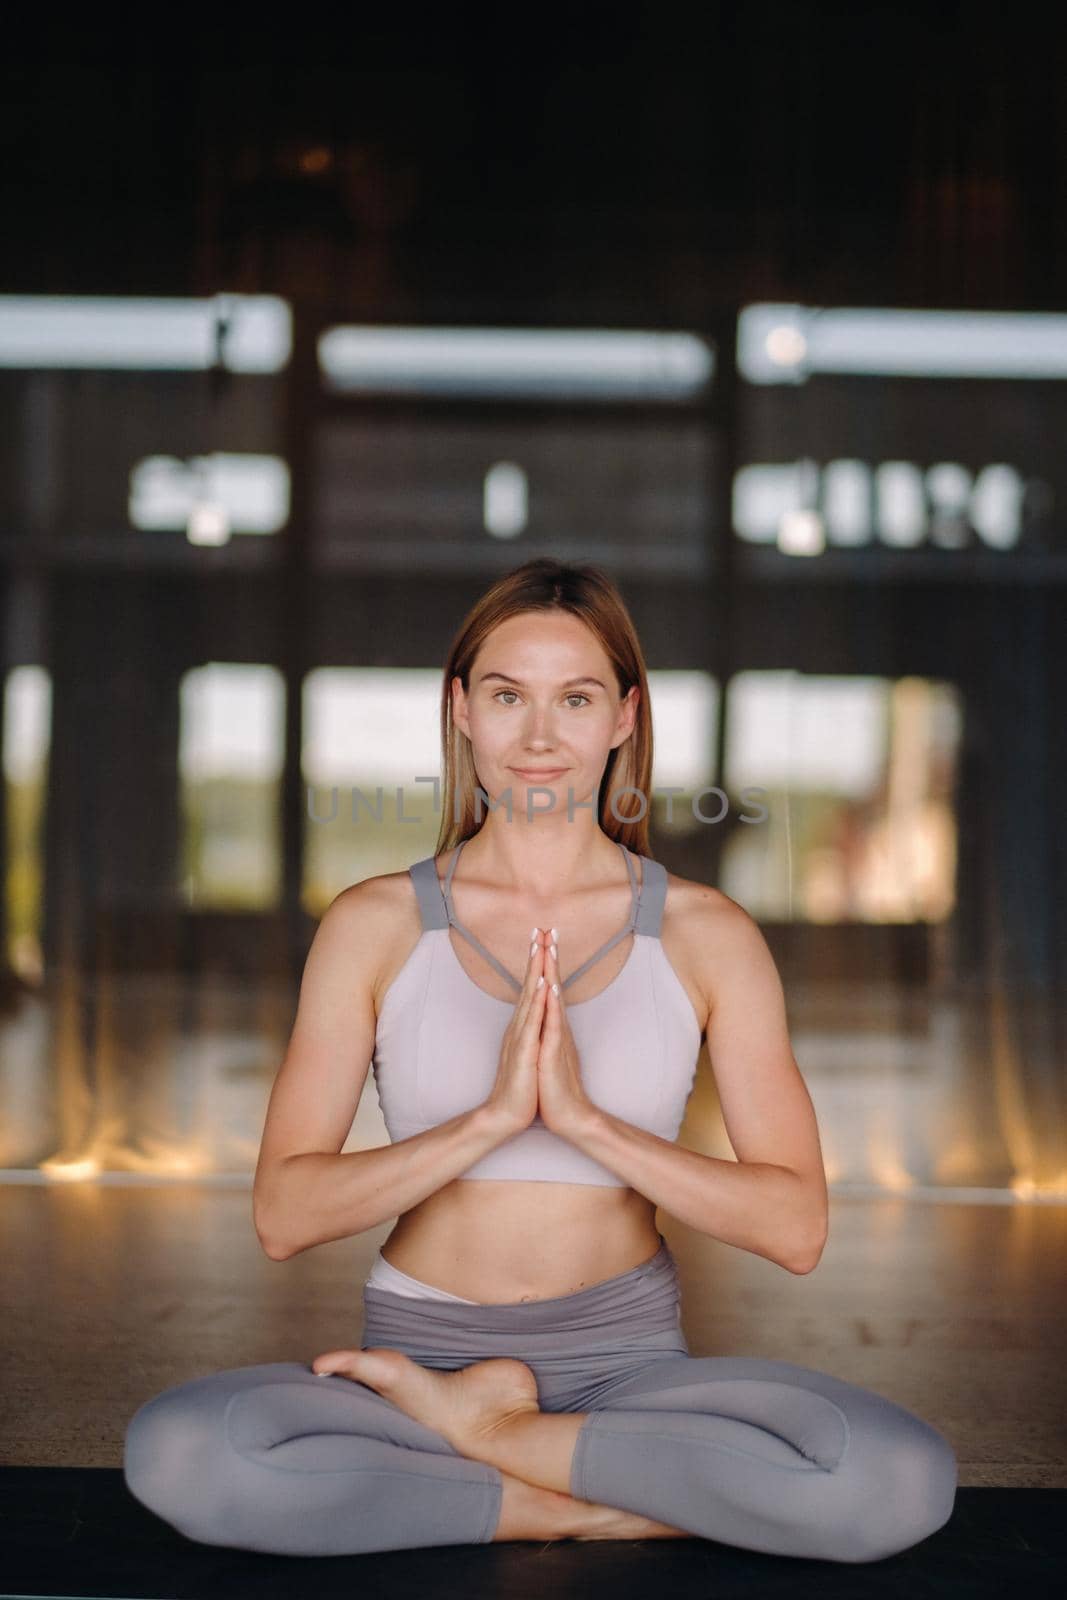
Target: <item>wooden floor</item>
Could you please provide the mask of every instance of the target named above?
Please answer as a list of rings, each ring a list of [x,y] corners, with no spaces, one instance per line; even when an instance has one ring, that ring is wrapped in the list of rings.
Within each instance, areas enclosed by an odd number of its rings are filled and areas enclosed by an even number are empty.
[[[679,1260],[683,1285],[683,1323],[692,1355],[752,1355],[793,1361],[870,1388],[920,1414],[946,1435],[959,1456],[961,1486],[1067,1487],[1067,1204],[971,1204],[898,1198],[862,1199],[833,1195],[830,1240],[816,1272],[802,1278],[660,1217],[660,1227]],[[251,1184],[42,1183],[0,1183],[0,1356],[3,1362],[0,1464],[119,1467],[126,1423],[138,1405],[165,1387],[224,1368],[284,1360],[307,1362],[322,1351],[360,1342],[362,1282],[389,1226],[277,1263],[262,1255],[251,1225]]]

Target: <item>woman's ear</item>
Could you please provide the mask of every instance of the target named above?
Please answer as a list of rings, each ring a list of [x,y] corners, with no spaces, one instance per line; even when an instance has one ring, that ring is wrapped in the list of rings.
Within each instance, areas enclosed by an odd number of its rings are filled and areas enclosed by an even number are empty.
[[[613,749],[621,745],[632,732],[636,724],[637,710],[640,698],[640,688],[636,685],[632,685],[626,696],[620,701],[619,714],[619,720],[620,726],[618,736],[613,742]]]
[[[453,675],[450,681],[450,690],[452,697],[452,719],[455,726],[469,738],[469,722],[466,704],[466,695],[459,675]]]

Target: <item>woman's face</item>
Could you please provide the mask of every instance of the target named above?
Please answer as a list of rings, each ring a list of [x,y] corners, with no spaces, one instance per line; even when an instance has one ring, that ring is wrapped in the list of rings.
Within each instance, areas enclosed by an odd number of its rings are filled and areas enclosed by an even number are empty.
[[[519,614],[498,625],[485,641],[471,668],[469,692],[465,694],[458,675],[452,681],[454,721],[470,740],[478,781],[495,802],[510,786],[513,804],[525,811],[528,788],[546,788],[556,796],[554,810],[566,814],[569,789],[575,802],[589,799],[597,790],[611,749],[623,743],[633,728],[640,690],[634,685],[621,701],[616,675],[607,654],[591,630],[567,612]],[[547,796],[535,795],[530,811],[549,810]]]

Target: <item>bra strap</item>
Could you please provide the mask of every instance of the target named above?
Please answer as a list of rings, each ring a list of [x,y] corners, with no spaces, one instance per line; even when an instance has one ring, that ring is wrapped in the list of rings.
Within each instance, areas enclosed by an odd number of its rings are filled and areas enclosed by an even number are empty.
[[[417,897],[424,931],[448,927],[448,916],[435,863],[437,858],[430,856],[414,863],[408,869]]]
[[[667,874],[663,864],[647,856],[642,856],[642,883],[638,886],[629,850],[622,846],[631,881],[634,903],[627,925],[577,972],[571,975],[571,981],[632,930],[637,933],[659,937],[667,889]],[[416,892],[424,931],[449,927],[450,871],[447,885],[443,886],[437,872],[435,857],[431,856],[412,864],[408,870]],[[482,951],[500,971],[505,971],[489,953]],[[453,871],[459,856],[459,850],[454,855],[452,866]]]
[[[647,856],[641,856],[643,877],[635,925],[635,933],[660,937],[662,920],[667,890],[667,872],[662,863]]]
[[[625,860],[631,887],[631,906],[626,924],[563,981],[562,987],[566,989],[602,958],[615,945],[635,931],[639,910],[641,889],[636,876],[630,851],[622,842],[616,840]]]

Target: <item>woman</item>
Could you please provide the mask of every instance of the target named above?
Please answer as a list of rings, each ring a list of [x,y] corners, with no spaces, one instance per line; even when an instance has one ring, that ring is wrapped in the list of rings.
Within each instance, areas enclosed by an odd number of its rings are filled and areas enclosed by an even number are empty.
[[[671,874],[645,853],[653,741],[645,668],[621,595],[599,569],[536,559],[500,579],[471,611],[452,645],[443,683],[444,822],[436,856],[343,890],[326,910],[307,960],[292,1038],[268,1105],[253,1198],[256,1233],[273,1260],[398,1219],[365,1284],[362,1348],[221,1372],[173,1387],[142,1405],[126,1432],[125,1480],[140,1500],[194,1540],[283,1554],[336,1554],[487,1541],[698,1536],[770,1553],[863,1563],[906,1549],[945,1524],[953,1509],[958,1467],[949,1443],[927,1423],[877,1394],[784,1360],[690,1356],[680,1325],[677,1265],[655,1222],[657,1205],[690,1226],[802,1274],[816,1266],[827,1235],[827,1193],[814,1112],[789,1044],[779,976],[755,922],[727,895]],[[704,1037],[737,1163],[706,1157],[675,1144]],[[372,1060],[391,1145],[341,1155]]]

